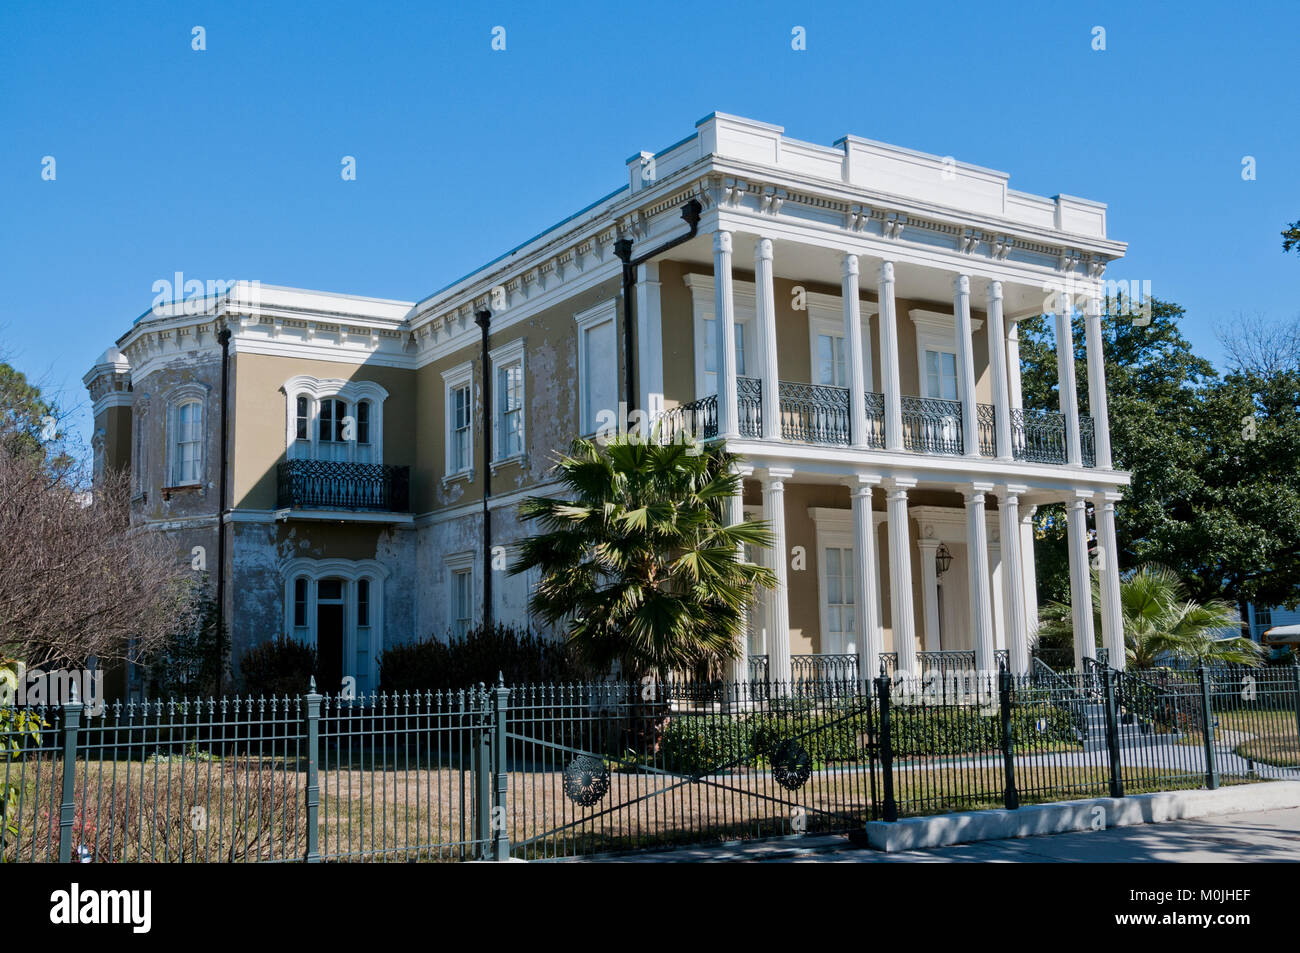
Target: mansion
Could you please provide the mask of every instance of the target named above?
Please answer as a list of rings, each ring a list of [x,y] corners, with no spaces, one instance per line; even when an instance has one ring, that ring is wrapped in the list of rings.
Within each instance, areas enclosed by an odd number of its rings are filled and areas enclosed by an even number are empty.
[[[1099,635],[1113,665],[1124,666],[1114,509],[1130,476],[1112,466],[1102,348],[1103,272],[1126,248],[1107,236],[1105,204],[1064,195],[1047,198],[1010,189],[1008,174],[849,135],[829,147],[787,138],[780,126],[713,113],[675,146],[630,157],[622,187],[421,302],[399,301],[238,282],[216,295],[153,307],[118,338],[83,378],[94,402],[96,465],[130,468],[134,523],[173,537],[181,560],[198,551],[220,586],[234,664],[250,646],[286,634],[318,646],[322,690],[349,676],[363,692],[377,688],[379,652],[394,643],[459,634],[486,618],[526,628],[531,577],[501,570],[530,528],[516,517],[521,499],[556,491],[551,465],[573,438],[639,409],[669,434],[682,430],[722,443],[738,457],[745,484],[730,513],[770,521],[776,546],[755,556],[772,567],[780,585],[751,608],[743,671],[785,680],[823,661],[875,674],[886,656],[899,671],[919,672],[936,653],[961,653],[979,669],[1028,670],[1037,617],[1033,516],[1038,505],[1066,504],[1076,664],[1095,655]],[[1050,412],[1023,407],[1017,323],[1044,313],[1055,320],[1060,407]],[[1099,556],[1101,633],[1094,633],[1088,540],[1094,532]],[[1076,380],[1074,315],[1085,319],[1086,389]]]

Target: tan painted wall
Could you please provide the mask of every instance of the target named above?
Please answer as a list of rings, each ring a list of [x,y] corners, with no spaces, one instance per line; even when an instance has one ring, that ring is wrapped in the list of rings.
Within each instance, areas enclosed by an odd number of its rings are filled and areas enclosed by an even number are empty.
[[[276,502],[276,465],[286,457],[286,397],[283,390],[284,382],[297,375],[353,381],[372,381],[384,387],[389,395],[383,406],[383,462],[389,465],[409,465],[415,463],[415,422],[418,411],[414,373],[406,369],[372,365],[358,365],[236,352],[231,358],[232,461],[231,486],[233,508],[274,509]]]
[[[488,338],[491,349],[525,338],[525,461],[508,463],[492,474],[493,496],[525,490],[546,481],[556,452],[564,450],[577,434],[579,393],[577,328],[573,316],[620,295],[619,282],[612,281],[572,297],[521,322],[493,331]],[[419,413],[413,506],[417,512],[482,501],[483,396],[480,340],[476,337],[473,342],[415,372]],[[473,364],[474,396],[474,479],[443,483],[446,457],[446,409],[443,373],[468,361]],[[621,308],[616,319],[619,360],[619,394],[623,393],[622,359],[623,347]],[[496,320],[508,320],[509,311],[501,313]]]
[[[107,469],[120,469],[129,467],[131,462],[132,412],[129,406],[108,407],[95,418],[95,429],[104,431],[104,464]]]

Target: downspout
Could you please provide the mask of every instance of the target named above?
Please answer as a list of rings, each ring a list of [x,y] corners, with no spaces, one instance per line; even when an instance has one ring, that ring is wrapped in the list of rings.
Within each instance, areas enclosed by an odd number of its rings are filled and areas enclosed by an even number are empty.
[[[636,284],[636,271],[638,267],[653,258],[693,238],[697,235],[702,206],[698,199],[691,199],[683,205],[681,215],[689,227],[688,232],[637,258],[632,258],[632,240],[628,238],[619,239],[615,244],[615,253],[622,261],[623,330],[625,353],[626,406],[629,414],[637,408],[637,397],[634,358],[634,309],[633,296]]]
[[[222,351],[222,363],[220,401],[220,463],[218,521],[217,574],[216,598],[217,610],[217,655],[216,696],[221,697],[225,670],[225,613],[224,609],[226,546],[226,512],[228,493],[228,396],[230,330],[227,326],[217,334]]]
[[[491,312],[485,309],[475,312],[475,321],[481,329],[481,351],[483,399],[483,498],[482,515],[483,577],[483,608],[482,617],[484,629],[489,631],[493,627],[492,594],[491,517],[489,503],[491,492],[492,411],[493,395],[489,354],[489,329]]]

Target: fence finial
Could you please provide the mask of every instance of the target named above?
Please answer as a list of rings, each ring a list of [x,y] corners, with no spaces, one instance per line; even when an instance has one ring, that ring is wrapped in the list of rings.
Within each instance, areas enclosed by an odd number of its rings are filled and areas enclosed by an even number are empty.
[[[499,671],[498,676],[497,687],[501,688],[505,687],[503,671]]]
[[[317,689],[315,680],[314,675],[310,676],[309,689],[309,693],[313,694],[317,693]]]

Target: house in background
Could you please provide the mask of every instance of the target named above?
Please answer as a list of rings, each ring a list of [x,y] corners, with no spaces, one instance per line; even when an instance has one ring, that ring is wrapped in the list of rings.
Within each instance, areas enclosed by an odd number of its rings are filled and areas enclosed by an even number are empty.
[[[1003,652],[1013,671],[1025,671],[1037,615],[1032,520],[1036,505],[1067,503],[1077,660],[1094,655],[1088,560],[1088,504],[1094,504],[1101,560],[1102,637],[1113,661],[1123,664],[1115,548],[1115,505],[1130,477],[1111,464],[1102,349],[1103,271],[1126,247],[1106,236],[1106,206],[1070,196],[1040,197],[1010,189],[1007,174],[850,136],[828,147],[787,138],[779,126],[713,113],[677,145],[628,159],[626,185],[419,303],[238,283],[221,294],[150,310],[85,375],[94,403],[96,464],[132,469],[136,524],[171,535],[183,560],[203,546],[209,571],[220,574],[234,655],[285,632],[319,646],[324,688],[349,675],[364,692],[376,687],[378,652],[396,642],[463,631],[484,617],[525,626],[531,579],[494,570],[528,532],[515,513],[525,495],[553,492],[553,454],[633,407],[647,411],[669,436],[682,431],[724,442],[740,459],[745,489],[730,511],[772,521],[778,545],[766,555],[782,584],[751,609],[746,653],[776,679],[822,663],[917,671],[947,652],[988,670]],[[1045,312],[1056,315],[1060,411],[1023,408],[1017,322]],[[1088,410],[1079,394],[1070,317],[1085,312]],[[636,262],[626,303],[622,255]]]

